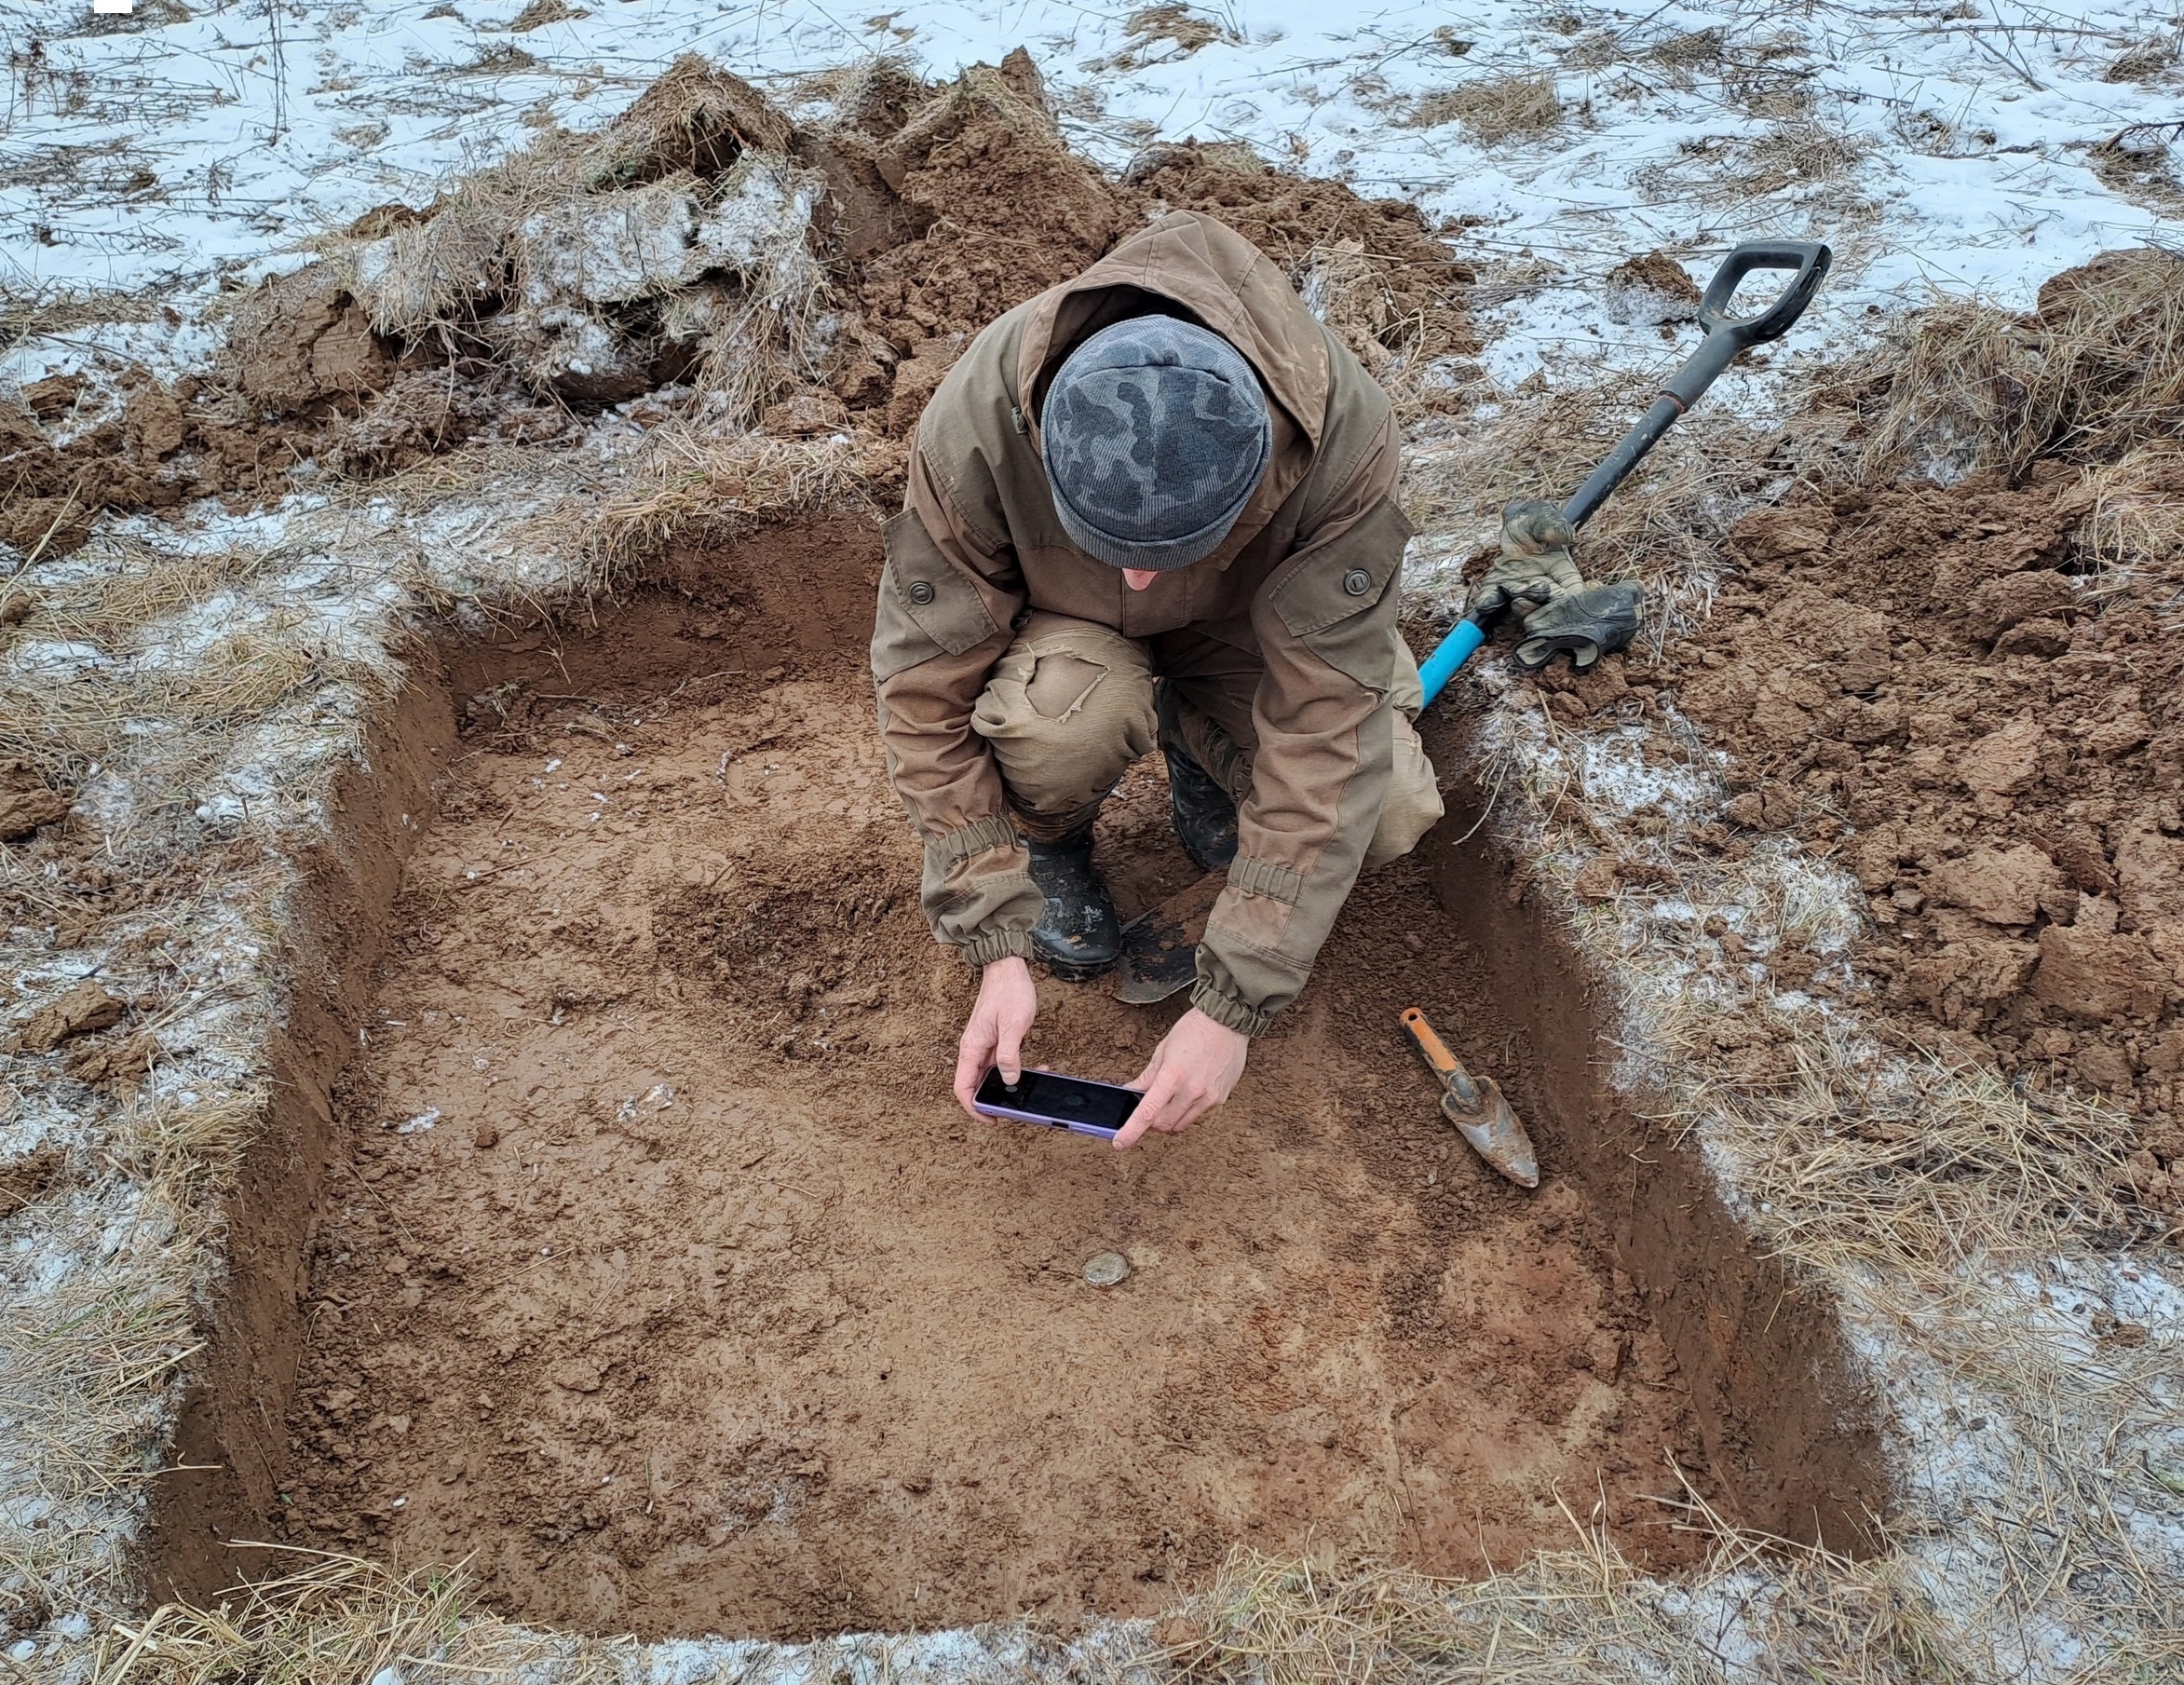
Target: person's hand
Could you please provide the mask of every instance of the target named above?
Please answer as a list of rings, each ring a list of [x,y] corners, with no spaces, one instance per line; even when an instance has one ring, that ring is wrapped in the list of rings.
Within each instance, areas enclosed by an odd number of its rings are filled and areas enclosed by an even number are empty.
[[[1513,501],[1504,510],[1500,555],[1488,569],[1473,597],[1469,612],[1485,618],[1514,605],[1520,613],[1534,611],[1583,585],[1571,549],[1575,542],[1575,532],[1557,506],[1539,499]]]
[[[1129,1086],[1145,1094],[1114,1142],[1118,1148],[1131,1148],[1149,1130],[1179,1134],[1207,1111],[1226,1101],[1245,1067],[1250,1038],[1222,1026],[1195,1007],[1180,1018],[1156,1049],[1147,1066]]]
[[[1035,1020],[1038,1005],[1036,985],[1024,958],[1011,956],[984,965],[977,1000],[959,1042],[959,1053],[953,1091],[968,1114],[980,1118],[972,1101],[988,1067],[998,1066],[1004,1080],[1012,1084],[1022,1079],[1022,1042]]]

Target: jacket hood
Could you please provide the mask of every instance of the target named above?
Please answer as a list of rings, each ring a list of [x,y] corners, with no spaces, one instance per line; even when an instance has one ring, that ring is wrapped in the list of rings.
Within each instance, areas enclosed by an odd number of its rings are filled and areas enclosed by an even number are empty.
[[[1041,294],[1026,322],[1019,352],[1018,396],[1028,422],[1044,396],[1045,385],[1076,345],[1101,327],[1148,307],[1143,293],[1173,304],[1237,347],[1292,420],[1316,449],[1322,434],[1330,374],[1321,327],[1272,261],[1251,242],[1210,215],[1176,211],[1133,235],[1080,275]]]
[[[1123,318],[1171,306],[1227,339],[1244,356],[1278,406],[1272,462],[1237,530],[1213,557],[1220,563],[1266,520],[1301,480],[1323,436],[1332,373],[1322,328],[1273,262],[1252,243],[1210,215],[1177,211],[1130,237],[1078,278],[1051,289],[1033,303],[1020,343],[1015,381],[1017,406],[1035,448],[1043,453],[1038,419],[1048,385],[1073,349],[1092,333]]]

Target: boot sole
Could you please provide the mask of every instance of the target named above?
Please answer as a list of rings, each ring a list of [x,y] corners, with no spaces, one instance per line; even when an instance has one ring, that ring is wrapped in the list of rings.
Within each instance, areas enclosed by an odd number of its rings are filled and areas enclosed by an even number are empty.
[[[1073,982],[1085,981],[1099,977],[1112,971],[1119,955],[1104,960],[1089,962],[1061,960],[1041,952],[1037,957],[1050,974],[1061,980]]]

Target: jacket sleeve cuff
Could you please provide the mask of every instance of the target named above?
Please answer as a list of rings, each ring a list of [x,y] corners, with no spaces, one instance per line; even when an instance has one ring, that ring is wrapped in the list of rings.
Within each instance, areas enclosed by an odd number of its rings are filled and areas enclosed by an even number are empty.
[[[1195,985],[1191,998],[1192,1006],[1225,1027],[1249,1037],[1255,1037],[1265,1032],[1272,1024],[1275,1014],[1272,1011],[1253,1008],[1219,991],[1208,981],[1201,979]]]
[[[1012,957],[1029,959],[1033,953],[1029,931],[1011,927],[983,931],[968,942],[959,944],[959,951],[971,968],[978,969],[996,960]]]

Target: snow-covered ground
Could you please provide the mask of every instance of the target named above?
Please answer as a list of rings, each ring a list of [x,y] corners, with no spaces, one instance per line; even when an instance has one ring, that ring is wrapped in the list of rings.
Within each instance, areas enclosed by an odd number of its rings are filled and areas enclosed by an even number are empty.
[[[1483,1],[1355,9],[1289,0],[1235,0],[1205,9],[920,0],[866,19],[808,0],[568,0],[298,4],[293,0],[137,0],[132,16],[93,16],[85,0],[18,0],[0,18],[11,75],[0,155],[0,286],[22,298],[110,290],[150,295],[182,319],[96,332],[159,366],[201,353],[195,318],[220,282],[299,262],[310,236],[386,201],[427,202],[437,181],[519,149],[546,120],[580,128],[608,117],[680,52],[700,51],[792,98],[796,76],[880,52],[906,54],[938,75],[1025,44],[1045,71],[1072,141],[1114,167],[1149,141],[1193,136],[1247,141],[1267,156],[1467,222],[1458,249],[1489,269],[1490,372],[1510,385],[1552,356],[1658,359],[1659,340],[1603,313],[1598,279],[1627,255],[1662,247],[1701,273],[1738,238],[1829,238],[1839,258],[1805,356],[1938,288],[2022,305],[2043,277],[2108,247],[2183,236],[2184,192],[2096,173],[2092,149],[2135,126],[2176,123],[2184,10],[2173,0],[1675,4],[1631,9]],[[0,377],[34,378],[86,343],[30,341],[16,348]],[[1463,92],[1493,84],[1518,104],[1471,102]]]

